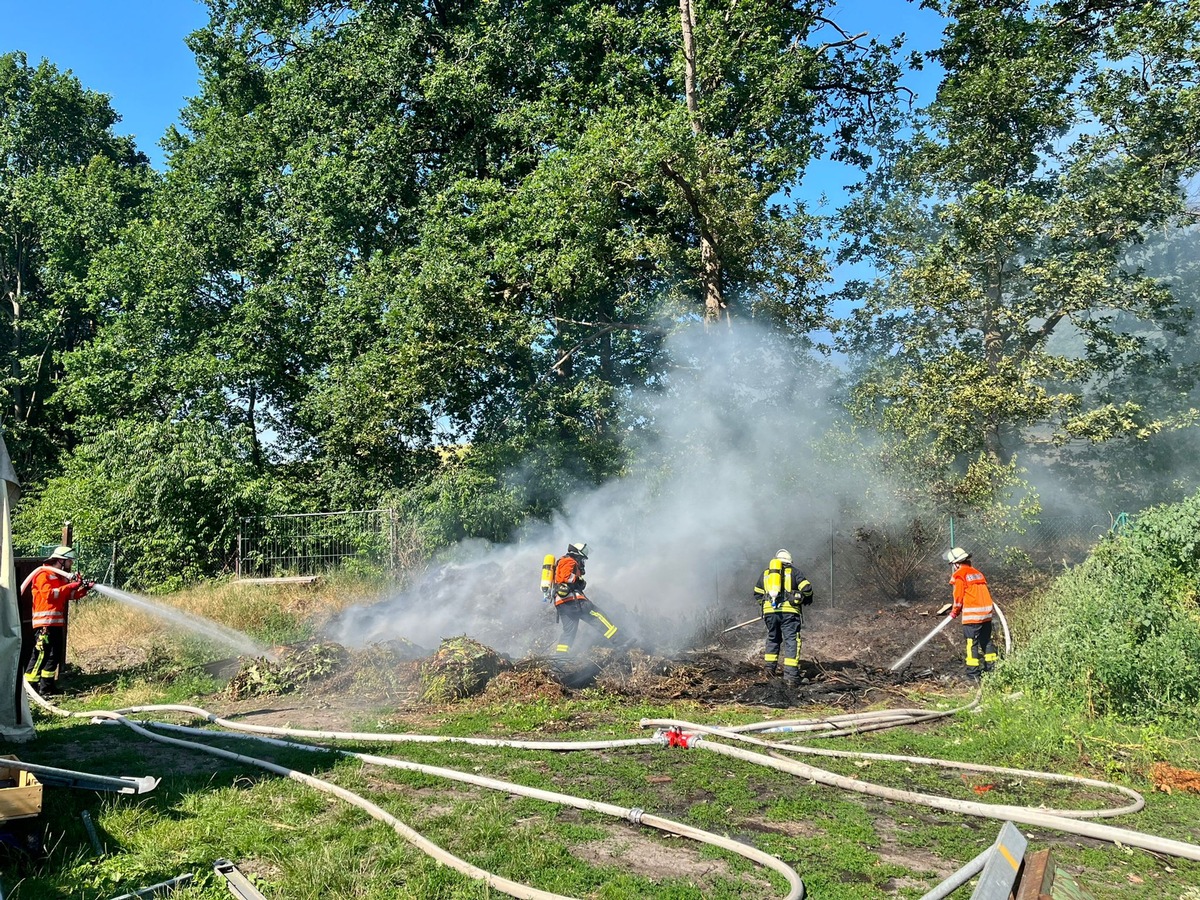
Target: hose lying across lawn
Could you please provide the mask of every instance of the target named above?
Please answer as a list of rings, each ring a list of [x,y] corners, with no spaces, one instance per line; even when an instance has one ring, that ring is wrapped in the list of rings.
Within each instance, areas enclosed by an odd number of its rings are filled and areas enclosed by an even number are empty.
[[[262,768],[341,798],[384,823],[436,861],[514,897],[532,900],[569,900],[573,899],[517,883],[479,868],[441,848],[370,801],[332,783],[277,764],[192,741],[186,741],[156,733],[126,717],[128,712],[183,712],[232,729],[233,735],[291,748],[325,751],[330,748],[286,742],[264,736],[268,733],[295,736],[305,735],[304,730],[243,725],[223,720],[200,708],[174,705],[145,706],[113,711],[71,712],[52,705],[27,685],[27,691],[37,704],[56,715],[118,722],[147,738]],[[621,807],[462,772],[366,754],[336,751],[375,764],[410,770],[514,794],[610,815],[724,849],[778,872],[791,886],[784,900],[802,900],[805,894],[802,880],[795,870],[779,859],[743,843],[677,822],[645,813],[642,809]],[[424,735],[320,732],[327,740],[374,741],[396,741],[412,739],[428,742],[468,742],[496,746],[566,750],[621,748],[659,743],[663,740],[640,739],[599,742],[541,742],[471,739]],[[150,723],[155,726],[198,735],[220,734],[211,731]]]
[[[1011,821],[1200,861],[1200,845],[1081,820],[1126,815],[1144,807],[1143,796],[1129,788],[1089,778],[910,756],[834,750],[760,739],[752,734],[811,733],[815,738],[857,733],[953,715],[978,706],[981,690],[966,705],[943,711],[904,709],[836,715],[828,718],[772,721],[722,728],[674,720],[642,720],[642,726],[659,728],[654,738],[601,741],[524,741],[398,733],[334,732],[251,725],[224,719],[197,707],[178,705],[137,706],[115,711],[70,712],[51,705],[29,688],[33,700],[56,715],[115,721],[148,738],[263,768],[337,796],[391,826],[397,833],[437,861],[514,897],[536,900],[570,900],[559,895],[523,885],[484,871],[439,847],[367,799],[319,778],[263,760],[195,742],[169,737],[150,729],[166,730],[197,736],[223,733],[165,723],[138,723],[128,718],[129,714],[172,712],[197,717],[231,732],[223,736],[252,739],[276,746],[327,752],[331,748],[275,739],[281,737],[374,743],[423,742],[465,743],[481,746],[560,751],[620,749],[651,744],[700,748],[816,782],[877,797],[969,815]],[[785,757],[783,753],[869,760],[884,760],[998,774],[1112,790],[1131,799],[1123,806],[1094,810],[1057,810],[979,803],[890,788],[823,770]],[[337,750],[369,764],[398,768],[609,815],[709,844],[740,855],[781,874],[791,887],[784,900],[802,900],[806,890],[797,872],[777,858],[734,840],[645,812],[453,770],[368,754]],[[767,752],[757,752],[734,744],[749,745]]]

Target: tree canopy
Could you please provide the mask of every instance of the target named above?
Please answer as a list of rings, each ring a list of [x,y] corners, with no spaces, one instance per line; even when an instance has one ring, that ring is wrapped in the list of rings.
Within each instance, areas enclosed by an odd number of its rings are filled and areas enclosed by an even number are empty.
[[[96,510],[92,536],[127,543],[138,580],[160,583],[182,557],[190,577],[221,568],[239,515],[395,504],[424,524],[427,548],[468,535],[503,541],[527,517],[549,517],[573,491],[651,464],[655,422],[670,415],[679,373],[723,365],[764,371],[761,353],[718,343],[729,328],[762,328],[797,371],[816,370],[836,333],[850,434],[882,436],[883,466],[911,503],[954,513],[1009,503],[1024,471],[1078,462],[1130,475],[1120,447],[1143,447],[1165,472],[1194,416],[1196,359],[1188,341],[1192,303],[1187,182],[1195,173],[1196,10],[1188,2],[942,2],[945,38],[930,60],[945,76],[930,105],[910,110],[899,36],[872,40],[828,2],[440,2],[209,0],[210,23],[188,39],[203,72],[200,89],[166,139],[168,168],[156,178],[128,140],[115,137],[109,105],[45,62],[34,71],[19,56],[0,59],[0,112],[10,127],[0,177],[0,227],[21,234],[27,248],[0,260],[14,321],[5,384],[10,445],[31,469],[21,527],[40,528],[75,504]],[[814,163],[829,160],[860,168],[862,185],[837,218],[810,201]],[[831,237],[873,277],[837,287]],[[682,355],[670,335],[702,326],[714,350],[689,340]],[[736,452],[699,438],[689,443],[699,453]],[[850,445],[847,463],[871,459]]]

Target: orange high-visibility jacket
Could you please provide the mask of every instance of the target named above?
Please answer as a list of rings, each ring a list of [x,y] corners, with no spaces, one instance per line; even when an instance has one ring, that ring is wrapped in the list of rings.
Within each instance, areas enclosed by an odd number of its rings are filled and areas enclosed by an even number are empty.
[[[961,612],[963,625],[979,624],[991,621],[993,616],[993,602],[984,574],[970,565],[961,565],[951,576],[950,583],[953,588],[953,607],[952,614],[956,615]]]
[[[574,557],[568,555],[559,558],[556,564],[554,577],[555,589],[555,606],[566,602],[581,599],[587,599],[583,593],[584,585],[582,567]],[[562,586],[566,587],[565,593]]]
[[[32,595],[32,627],[36,629],[45,626],[61,626],[66,624],[66,608],[69,601],[83,596],[88,590],[77,580],[66,577],[47,566],[41,566],[30,575]]]

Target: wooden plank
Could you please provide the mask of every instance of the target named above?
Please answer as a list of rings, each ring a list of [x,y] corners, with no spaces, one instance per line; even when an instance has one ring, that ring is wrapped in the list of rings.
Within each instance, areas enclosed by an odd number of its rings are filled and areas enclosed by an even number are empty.
[[[1049,850],[1041,850],[1028,855],[1025,860],[1019,883],[1019,889],[1016,895],[1016,900],[1041,900],[1049,895],[1050,888],[1054,879],[1054,865]]]
[[[1066,870],[1060,867],[1055,867],[1052,886],[1045,900],[1095,900],[1094,896],[1076,881],[1074,877]]]
[[[266,578],[251,578],[237,579],[232,583],[239,584],[311,584],[320,580],[321,575],[311,575],[307,576],[293,576]]]

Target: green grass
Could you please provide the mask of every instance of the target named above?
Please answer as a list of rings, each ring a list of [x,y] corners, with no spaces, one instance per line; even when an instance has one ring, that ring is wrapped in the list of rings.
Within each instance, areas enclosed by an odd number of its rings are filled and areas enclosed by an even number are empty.
[[[8,860],[3,870],[5,897],[29,900],[69,897],[102,900],[188,872],[197,873],[194,885],[173,894],[181,900],[229,896],[211,866],[218,857],[233,859],[271,898],[486,898],[499,893],[436,864],[385,826],[341,801],[248,765],[150,742],[122,727],[78,720],[38,719],[38,740],[18,750],[23,759],[108,774],[163,775],[159,789],[140,798],[47,787],[44,822],[49,852],[44,862]],[[579,753],[559,753],[453,744],[401,744],[362,749],[648,811],[748,842],[796,867],[814,898],[918,897],[994,841],[1001,823],[883,801],[818,785],[700,749],[670,750],[652,746]],[[783,879],[739,857],[604,816],[328,754],[289,751],[243,740],[215,737],[211,743],[310,772],[366,796],[442,847],[489,871],[563,895],[593,898],[768,898],[785,893]],[[1132,726],[1029,706],[1023,700],[989,694],[981,711],[932,725],[814,743],[823,747],[948,758],[1109,778],[1146,792],[1146,810],[1109,823],[1196,843],[1200,795],[1152,793],[1145,776],[1153,761],[1200,769],[1200,744],[1193,730]],[[410,730],[451,735],[510,736],[521,739],[608,739],[647,735],[640,718],[681,718],[713,724],[735,724],[766,718],[764,710],[731,707],[708,709],[693,703],[657,707],[590,691],[589,696],[553,703],[463,704],[431,711]],[[1175,898],[1200,882],[1200,865],[1028,828],[1031,849],[1050,849],[1099,898]],[[804,762],[861,779],[967,799],[1035,805],[1106,805],[1109,798],[997,775],[997,789],[980,797],[956,771],[880,762],[864,765],[801,755]],[[204,703],[205,682],[184,674],[178,681],[157,681],[148,674],[127,685],[141,703],[153,689],[158,700]],[[73,702],[78,709],[121,705],[126,695],[120,683]],[[82,810],[89,809],[108,851],[95,859],[81,820]],[[385,711],[354,727],[359,730],[392,729]]]

